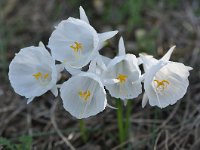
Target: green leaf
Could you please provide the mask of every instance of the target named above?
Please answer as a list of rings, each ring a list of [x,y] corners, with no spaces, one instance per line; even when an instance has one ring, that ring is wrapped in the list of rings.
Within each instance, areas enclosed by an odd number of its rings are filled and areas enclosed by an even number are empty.
[[[10,142],[11,141],[5,138],[0,138],[0,145],[4,147],[3,148],[10,150],[15,150],[15,145],[14,145]]]

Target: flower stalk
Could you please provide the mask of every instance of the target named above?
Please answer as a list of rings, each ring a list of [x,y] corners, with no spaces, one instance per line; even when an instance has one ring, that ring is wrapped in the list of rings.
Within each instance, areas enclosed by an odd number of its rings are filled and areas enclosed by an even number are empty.
[[[85,143],[87,142],[88,138],[88,134],[87,130],[85,126],[85,123],[83,119],[80,119],[79,122],[80,127],[79,125],[80,129],[80,131],[82,139]]]
[[[119,100],[117,100],[117,120],[118,124],[119,136],[120,143],[121,143],[125,142],[128,138],[128,133],[130,132],[128,132],[130,127],[130,123],[131,109],[131,103],[129,100],[127,103],[125,111],[123,108],[124,103],[123,105],[123,101]]]

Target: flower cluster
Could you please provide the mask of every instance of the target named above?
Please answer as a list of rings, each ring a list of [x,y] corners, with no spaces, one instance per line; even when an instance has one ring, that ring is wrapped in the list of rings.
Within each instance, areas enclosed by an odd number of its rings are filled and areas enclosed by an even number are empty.
[[[16,55],[10,64],[9,69],[9,80],[16,93],[26,97],[28,99],[27,103],[29,103],[36,97],[40,96],[50,90],[55,96],[58,96],[58,88],[60,88],[60,94],[65,110],[75,117],[78,118],[86,118],[95,115],[104,110],[106,106],[112,107],[107,102],[106,93],[105,89],[107,89],[112,97],[122,99],[126,105],[127,100],[135,98],[142,93],[142,84],[144,87],[145,93],[143,94],[142,107],[144,107],[148,101],[151,106],[157,106],[161,108],[174,104],[185,95],[189,82],[188,80],[189,72],[192,68],[177,62],[173,62],[169,60],[175,46],[170,49],[159,61],[150,55],[141,54],[138,58],[132,54],[126,54],[123,38],[121,37],[119,41],[118,56],[112,59],[100,55],[99,51],[104,45],[106,40],[110,39],[118,33],[118,31],[113,31],[102,33],[97,33],[96,31],[90,24],[84,10],[80,6],[80,19],[73,18],[71,17],[59,23],[55,28],[49,40],[48,47],[51,51],[51,55],[41,41],[38,47],[33,46],[24,48]],[[72,76],[69,80],[65,81],[61,86],[56,84],[61,77],[61,72],[66,69]],[[89,64],[89,68],[87,72],[82,71],[82,67],[83,67]],[[138,65],[143,65],[144,73],[142,74]],[[57,60],[61,64],[56,64]]]

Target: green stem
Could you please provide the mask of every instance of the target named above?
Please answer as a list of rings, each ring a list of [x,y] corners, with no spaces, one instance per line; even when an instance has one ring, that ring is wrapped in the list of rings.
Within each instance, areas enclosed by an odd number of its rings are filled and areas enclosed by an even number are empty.
[[[80,128],[81,136],[84,142],[86,143],[88,139],[87,129],[86,129],[84,120],[80,119],[82,120],[79,120]]]
[[[130,127],[130,123],[131,109],[131,102],[132,101],[128,100],[126,108],[126,115],[125,128],[125,138],[128,138],[129,129]]]
[[[125,133],[123,123],[124,123],[123,120],[123,109],[122,111],[123,107],[123,104],[121,100],[120,99],[116,101],[117,105],[117,109],[118,107],[117,112],[117,120],[118,124],[119,136],[120,143],[123,143],[125,140]]]

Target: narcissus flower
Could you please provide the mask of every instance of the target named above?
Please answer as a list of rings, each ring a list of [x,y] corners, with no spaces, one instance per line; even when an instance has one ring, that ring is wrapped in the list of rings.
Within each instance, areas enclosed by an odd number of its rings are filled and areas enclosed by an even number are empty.
[[[107,67],[107,72],[106,70],[103,74],[103,77],[105,81],[108,81],[105,85],[109,92],[110,92],[111,96],[125,100],[137,97],[142,91],[142,87],[140,79],[141,75],[141,72],[138,66],[138,61],[135,55],[131,54],[125,54],[125,49],[123,39],[121,38],[119,42],[119,56],[116,57],[110,61]]]
[[[152,106],[159,106],[157,107],[163,108],[169,105],[173,105],[174,104],[185,95],[189,82],[188,80],[189,72],[193,68],[183,65],[185,64],[169,61],[171,55],[175,47],[174,45],[159,61],[151,56],[146,55],[140,55],[141,59],[142,59],[145,72],[144,79],[144,85],[145,93],[146,93],[143,99],[142,105],[145,106],[148,100],[149,100],[149,104]]]
[[[104,110],[107,104],[106,93],[102,83],[101,82],[100,78],[95,74],[90,72],[85,72],[75,76],[74,76],[67,81],[63,83],[60,90],[64,108],[67,111],[72,115],[78,119],[85,118],[95,115]]]
[[[9,78],[10,82],[16,93],[21,94],[19,95],[24,96],[28,99],[27,103],[31,102],[34,98],[35,97],[40,96],[49,90],[51,90],[54,95],[56,96],[58,95],[58,91],[56,85],[56,83],[59,77],[59,72],[58,74],[57,70],[61,69],[60,66],[56,67],[55,62],[55,61],[51,56],[42,43],[41,42],[39,47],[35,47],[33,46],[21,49],[19,53],[17,54],[16,55],[10,64],[9,69]]]
[[[51,50],[52,54],[53,57],[57,60],[64,63],[67,69],[71,67],[76,68],[81,68],[86,65],[97,55],[98,55],[98,50],[103,47],[105,41],[110,38],[114,36],[118,31],[105,32],[105,33],[98,34],[94,28],[90,25],[87,17],[82,7],[80,7],[80,19],[76,19],[71,17],[59,23],[55,30],[50,37],[48,46]]]

